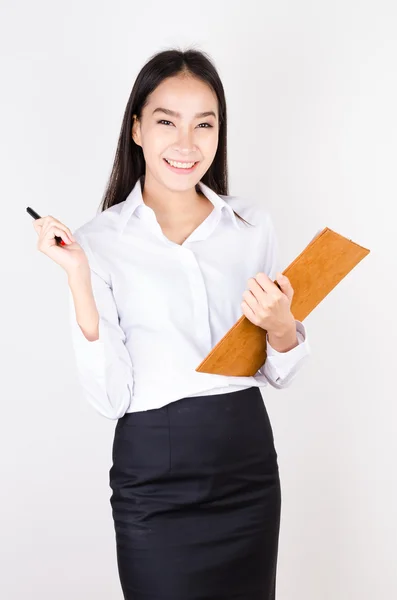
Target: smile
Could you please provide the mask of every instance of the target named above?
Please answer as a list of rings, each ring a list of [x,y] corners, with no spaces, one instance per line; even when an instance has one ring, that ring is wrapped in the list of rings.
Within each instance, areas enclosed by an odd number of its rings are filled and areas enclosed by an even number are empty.
[[[164,162],[166,163],[169,168],[175,172],[184,173],[189,173],[193,171],[199,162],[200,161],[192,162],[185,162],[173,161],[163,158]]]

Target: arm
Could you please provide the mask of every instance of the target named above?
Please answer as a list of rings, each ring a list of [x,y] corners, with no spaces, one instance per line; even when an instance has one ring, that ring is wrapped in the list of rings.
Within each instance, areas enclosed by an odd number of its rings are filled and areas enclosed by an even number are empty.
[[[301,322],[295,319],[295,326],[282,338],[266,335],[267,347],[267,357],[263,366],[258,370],[257,374],[264,375],[270,384],[275,388],[280,389],[288,387],[299,371],[306,362],[311,352],[305,327]],[[266,234],[267,245],[266,250],[266,257],[264,271],[273,282],[278,272],[282,272],[279,263],[279,244],[274,225],[270,216],[268,214]]]
[[[296,336],[298,344],[291,349],[285,352],[280,352],[272,347],[269,341],[269,335],[266,336],[267,344],[267,357],[263,366],[259,369],[258,374],[264,375],[270,384],[274,387],[278,389],[289,387],[298,372],[306,362],[311,352],[304,325],[299,321],[295,319],[296,327]]]
[[[119,318],[111,287],[106,274],[102,272],[87,242],[81,234],[74,232],[74,236],[85,252],[89,263],[89,269],[81,269],[68,274],[69,294],[69,308],[72,342],[75,355],[78,377],[87,399],[101,415],[111,419],[119,419],[127,410],[131,401],[133,389],[133,369],[129,353],[125,345],[125,334],[119,324]]]

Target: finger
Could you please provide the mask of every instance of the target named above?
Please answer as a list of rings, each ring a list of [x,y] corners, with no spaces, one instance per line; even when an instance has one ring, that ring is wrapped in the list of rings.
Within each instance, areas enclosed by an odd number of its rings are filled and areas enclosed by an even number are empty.
[[[51,217],[45,216],[33,220],[33,226],[35,229],[37,233],[39,233],[46,227],[51,223]]]
[[[43,234],[45,235],[48,229],[53,225],[58,227],[65,231],[71,241],[74,242],[76,241],[70,229],[57,219],[50,215],[46,216],[36,220],[36,224],[39,220],[43,222],[38,224],[42,224],[43,230]]]
[[[281,287],[284,289],[288,290],[289,293],[293,293],[293,288],[290,281],[288,277],[287,277],[281,273],[277,273],[277,280]]]
[[[277,273],[276,280],[281,284],[290,284],[290,280],[286,276],[281,273]]]
[[[34,220],[34,225],[37,226],[42,229],[47,227],[54,221],[53,217],[49,216],[45,216]]]
[[[250,290],[257,300],[259,302],[263,304],[267,304],[267,300],[268,292],[265,292],[261,286],[255,278],[250,278],[248,281],[248,286]]]
[[[57,222],[57,226],[64,230],[67,234],[71,241],[76,241],[71,231],[67,226],[62,223],[58,221]]]
[[[76,241],[70,229],[66,226],[59,222],[58,227],[61,229],[65,232],[71,242],[75,242]]]
[[[243,296],[244,300],[247,304],[252,310],[253,311],[257,310],[259,303],[257,299],[251,291],[252,290],[247,290],[243,292]]]
[[[280,292],[280,289],[277,284],[276,284],[264,273],[258,273],[255,278],[258,283],[260,286],[266,293],[274,295]]]
[[[42,229],[42,224],[38,224],[37,221],[33,221],[33,226],[37,234],[39,235]]]
[[[54,239],[55,243],[55,235],[59,236],[66,244],[71,244],[72,242],[68,237],[65,231],[62,229],[56,226],[52,225],[43,236],[43,239],[48,240]]]
[[[43,236],[46,236],[48,231],[49,231],[53,228],[56,227],[60,230],[61,230],[66,234],[67,238],[67,240],[71,243],[75,240],[67,227],[60,222],[56,220],[53,219],[43,226]]]
[[[243,313],[249,320],[254,321],[256,320],[256,317],[254,312],[247,302],[243,301],[241,304],[241,306]]]

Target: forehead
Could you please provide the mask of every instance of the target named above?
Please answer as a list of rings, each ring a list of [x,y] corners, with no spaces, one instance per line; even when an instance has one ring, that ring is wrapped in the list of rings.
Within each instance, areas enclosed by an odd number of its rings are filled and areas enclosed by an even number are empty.
[[[208,110],[214,110],[218,115],[218,104],[216,95],[209,85],[197,78],[190,76],[175,76],[163,80],[155,90],[149,95],[147,104],[145,108],[148,112],[159,106],[182,113],[182,115],[187,116]]]

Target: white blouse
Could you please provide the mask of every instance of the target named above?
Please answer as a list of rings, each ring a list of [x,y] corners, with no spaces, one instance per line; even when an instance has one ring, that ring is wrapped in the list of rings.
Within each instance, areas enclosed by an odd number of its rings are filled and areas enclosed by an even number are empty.
[[[70,324],[78,377],[86,398],[100,414],[110,419],[118,419],[126,413],[158,408],[183,397],[231,392],[253,386],[264,387],[269,383],[275,388],[285,388],[292,380],[310,353],[305,326],[296,320],[298,346],[285,353],[278,352],[267,343],[267,361],[253,377],[238,377],[201,373],[194,371],[210,351],[242,315],[241,304],[250,277],[255,277],[258,272],[265,272],[273,281],[280,268],[278,261],[278,243],[271,217],[265,209],[239,196],[219,196],[200,181],[199,187],[215,208],[181,245],[171,241],[164,235],[153,210],[143,202],[140,179],[126,200],[103,211],[72,233],[86,252],[90,267],[94,295],[99,314],[99,339],[91,343],[86,339],[77,323],[72,294],[69,287]],[[248,226],[234,216],[233,209],[254,226]]]

